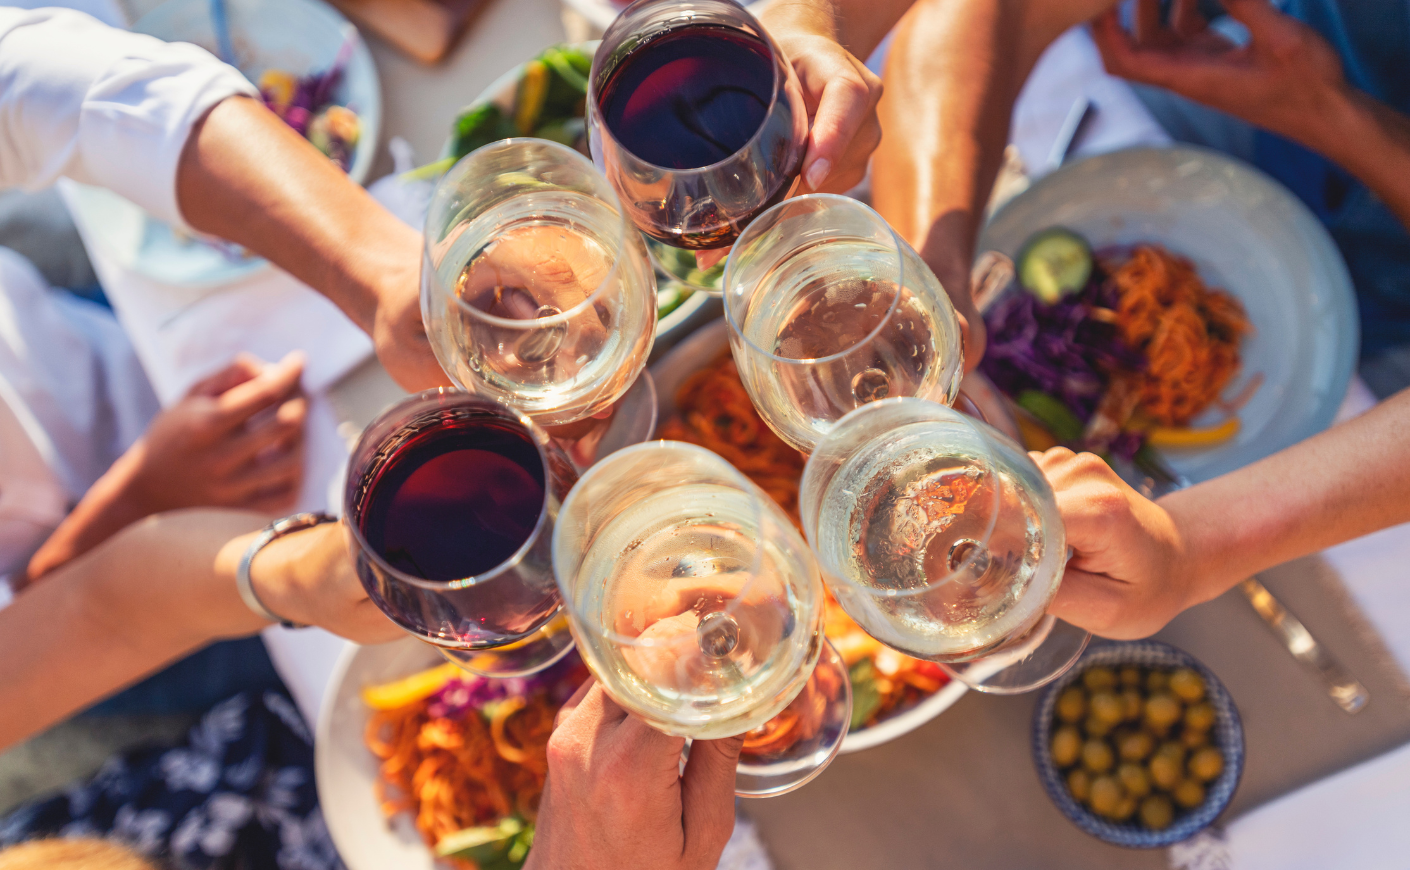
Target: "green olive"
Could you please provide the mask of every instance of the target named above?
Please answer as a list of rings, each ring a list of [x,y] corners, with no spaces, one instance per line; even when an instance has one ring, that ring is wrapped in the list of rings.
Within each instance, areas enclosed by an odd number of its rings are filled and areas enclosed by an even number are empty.
[[[1222,772],[1224,765],[1224,759],[1220,750],[1212,746],[1206,746],[1196,751],[1191,758],[1189,764],[1190,774],[1198,780],[1206,782],[1216,779]]]
[[[1110,691],[1116,687],[1118,681],[1116,673],[1109,667],[1094,667],[1087,670],[1083,675],[1082,680],[1087,689],[1092,692]]]
[[[1090,702],[1092,716],[1111,725],[1119,724],[1125,717],[1126,709],[1123,699],[1110,691],[1102,691],[1092,695]]]
[[[1119,678],[1120,685],[1124,688],[1135,689],[1139,689],[1142,683],[1142,673],[1140,668],[1135,666],[1127,666],[1120,669]]]
[[[1150,793],[1152,786],[1150,777],[1147,771],[1141,765],[1131,762],[1122,763],[1117,769],[1116,774],[1118,780],[1128,794],[1138,798],[1143,797]]]
[[[1083,745],[1081,753],[1083,766],[1094,773],[1104,773],[1113,767],[1115,759],[1111,746],[1104,740],[1098,739],[1090,739]]]
[[[1204,787],[1198,782],[1192,779],[1186,779],[1177,784],[1171,793],[1176,803],[1187,809],[1196,807],[1203,803],[1205,796]]]
[[[1113,816],[1124,794],[1120,785],[1112,776],[1099,776],[1092,780],[1090,791],[1090,805],[1093,811],[1102,816]]]
[[[1184,748],[1177,743],[1167,742],[1159,747],[1151,758],[1149,764],[1150,775],[1153,782],[1159,789],[1170,790],[1184,777]]]
[[[1051,753],[1054,763],[1060,767],[1068,767],[1075,763],[1078,759],[1082,749],[1082,737],[1076,727],[1070,725],[1057,729],[1053,736],[1051,744]]]
[[[1144,708],[1144,698],[1141,692],[1135,689],[1125,689],[1121,696],[1124,706],[1124,715],[1126,720],[1137,721],[1141,719]]]
[[[1155,830],[1162,830],[1172,823],[1174,815],[1174,809],[1169,798],[1163,795],[1152,795],[1145,798],[1140,804],[1140,817],[1143,824],[1148,828]]]
[[[1212,705],[1208,703],[1197,703],[1188,707],[1185,712],[1184,721],[1185,728],[1201,731],[1207,731],[1216,723],[1217,715]]]
[[[1152,693],[1163,691],[1167,689],[1168,685],[1169,676],[1168,672],[1157,670],[1151,670],[1146,677],[1146,691]]]
[[[1155,745],[1154,738],[1146,731],[1137,731],[1123,736],[1118,744],[1119,754],[1122,759],[1128,761],[1142,761],[1153,752]]]
[[[1089,797],[1092,778],[1089,772],[1082,768],[1078,768],[1071,771],[1067,777],[1067,784],[1069,791],[1078,802],[1085,803]]]
[[[1192,669],[1184,668],[1175,671],[1169,676],[1169,690],[1182,700],[1188,703],[1194,703],[1200,701],[1205,696],[1205,684],[1203,678]]]
[[[1064,722],[1073,723],[1080,722],[1086,715],[1086,696],[1081,686],[1071,686],[1063,691],[1056,704],[1056,713],[1058,718]]]
[[[1084,723],[1083,728],[1086,734],[1090,737],[1102,738],[1107,736],[1113,729],[1113,724],[1105,720],[1093,716],[1089,716]]]
[[[1135,814],[1138,806],[1137,800],[1138,799],[1127,793],[1118,804],[1112,818],[1117,821],[1127,821]]]
[[[1171,694],[1162,692],[1151,695],[1145,702],[1144,718],[1149,727],[1161,733],[1181,719],[1183,712],[1180,702]]]
[[[1208,744],[1209,740],[1209,732],[1206,730],[1197,730],[1186,727],[1183,731],[1180,737],[1181,744],[1191,751],[1195,750]]]

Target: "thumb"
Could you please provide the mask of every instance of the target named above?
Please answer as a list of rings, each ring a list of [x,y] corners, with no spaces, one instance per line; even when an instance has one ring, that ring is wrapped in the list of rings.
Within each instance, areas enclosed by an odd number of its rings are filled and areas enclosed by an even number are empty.
[[[736,770],[744,741],[743,734],[734,737],[715,740],[696,740],[691,745],[689,758],[682,779],[682,808],[686,854],[719,856],[733,831]]]

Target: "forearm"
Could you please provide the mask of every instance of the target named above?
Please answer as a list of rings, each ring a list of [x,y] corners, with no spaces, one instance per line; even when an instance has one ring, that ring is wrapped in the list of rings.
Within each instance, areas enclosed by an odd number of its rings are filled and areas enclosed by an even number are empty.
[[[372,332],[380,288],[416,282],[420,266],[420,235],[385,210],[320,153],[254,100],[234,97],[217,105],[193,130],[186,143],[177,173],[177,198],[184,218],[194,228],[238,243],[268,259],[329,298],[365,331]]]
[[[1410,118],[1363,94],[1349,89],[1327,114],[1326,121],[1305,143],[1340,165],[1364,184],[1389,207],[1406,227],[1410,229]]]
[[[885,90],[879,109],[885,134],[873,162],[873,197],[876,208],[921,254],[947,287],[965,287],[956,301],[968,300],[969,269],[988,198],[1001,164],[1015,99],[1043,50],[1064,31],[1110,5],[1110,0],[1044,2],[1040,0],[923,0],[900,22],[883,75]]]
[[[135,490],[139,466],[137,458],[130,451],[122,456],[88,491],[76,506],[30,560],[24,578],[25,583],[31,583],[94,548],[123,529],[154,512],[146,507]]]
[[[1162,498],[1160,503],[1174,519],[1185,548],[1184,568],[1191,586],[1191,603],[1209,600],[1245,578],[1267,568],[1392,525],[1410,521],[1410,442],[1402,436],[1410,422],[1410,394],[1410,390],[1396,395],[1359,418],[1340,425],[1252,465]]]
[[[234,581],[234,571],[248,538],[239,536],[252,531],[262,520],[245,512],[201,510],[162,515],[124,530],[98,549],[60,568],[51,580],[24,592],[0,617],[0,710],[0,751],[217,638],[254,632],[266,625],[241,602]]]

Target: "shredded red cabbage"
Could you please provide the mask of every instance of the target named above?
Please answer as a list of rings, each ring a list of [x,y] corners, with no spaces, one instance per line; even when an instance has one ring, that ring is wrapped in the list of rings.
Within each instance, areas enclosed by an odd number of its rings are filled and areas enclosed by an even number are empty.
[[[428,711],[430,716],[438,718],[459,718],[490,703],[512,697],[546,693],[554,704],[564,703],[588,677],[587,670],[577,653],[573,650],[563,660],[544,670],[526,677],[504,678],[487,678],[465,673],[451,680],[433,695]]]
[[[1138,371],[1145,365],[1141,355],[1124,344],[1115,325],[1092,317],[1093,308],[1115,309],[1114,291],[1095,275],[1087,287],[1052,304],[1044,304],[1031,294],[1018,290],[1006,293],[985,315],[989,343],[980,369],[1003,391],[1013,397],[1026,390],[1037,390],[1061,400],[1084,425],[1090,421],[1108,387],[1111,372],[1118,370]],[[1139,449],[1143,440],[1139,433],[1124,433],[1105,448],[1128,459]]]

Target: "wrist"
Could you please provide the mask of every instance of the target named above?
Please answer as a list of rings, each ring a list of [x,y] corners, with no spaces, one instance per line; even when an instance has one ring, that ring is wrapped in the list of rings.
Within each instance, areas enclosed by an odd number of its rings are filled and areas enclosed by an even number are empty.
[[[1238,562],[1233,556],[1229,539],[1230,527],[1219,522],[1200,502],[1197,491],[1193,488],[1170,493],[1155,502],[1167,514],[1173,527],[1175,559],[1169,576],[1180,586],[1180,611],[1217,597],[1240,580]]]

